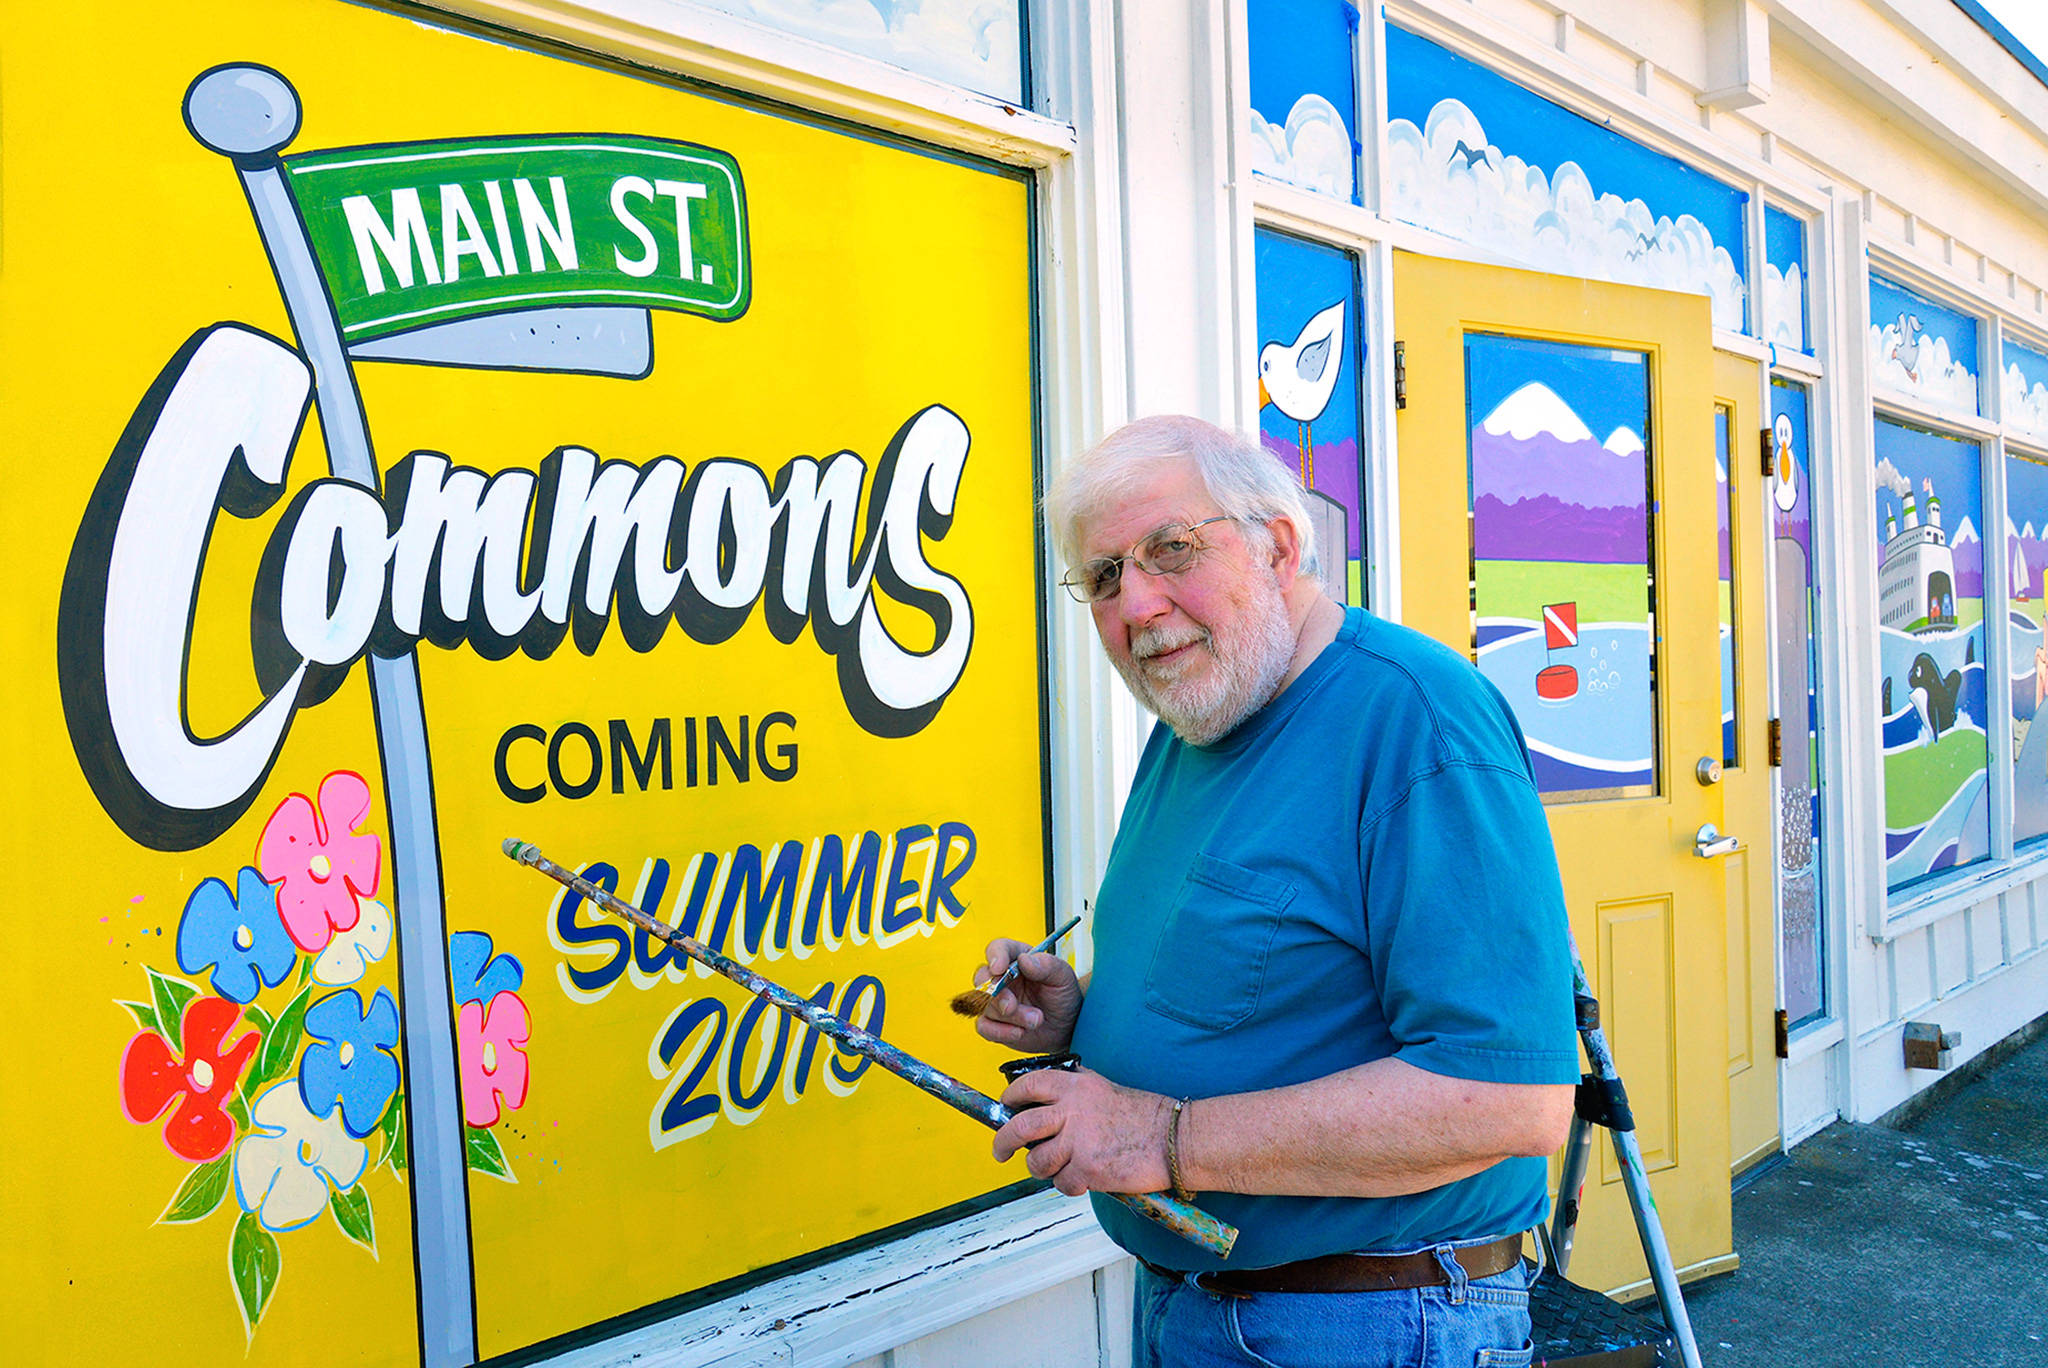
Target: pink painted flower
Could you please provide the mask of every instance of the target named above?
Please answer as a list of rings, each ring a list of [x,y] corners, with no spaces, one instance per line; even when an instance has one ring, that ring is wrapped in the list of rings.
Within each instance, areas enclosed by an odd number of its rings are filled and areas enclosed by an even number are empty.
[[[349,771],[336,771],[320,782],[318,808],[302,794],[292,794],[276,807],[259,840],[258,863],[265,880],[278,886],[278,910],[286,931],[301,950],[316,954],[325,948],[334,933],[355,927],[358,917],[357,897],[373,897],[379,885],[381,844],[376,834],[355,834],[370,812],[370,789],[361,776]]]
[[[215,996],[198,996],[186,1005],[180,1023],[186,1058],[179,1061],[162,1035],[148,1030],[132,1038],[120,1061],[122,1107],[128,1119],[139,1124],[155,1120],[176,1102],[177,1108],[163,1128],[166,1145],[179,1157],[198,1164],[222,1155],[235,1136],[235,1124],[222,1107],[260,1043],[260,1035],[253,1030],[241,1035],[230,1050],[221,1051],[222,1040],[242,1017],[241,1006]]]
[[[523,1048],[530,1036],[527,1005],[512,991],[500,991],[488,1003],[472,1002],[461,1004],[458,1014],[459,1069],[465,1123],[478,1128],[493,1126],[501,1116],[500,1098],[505,1109],[519,1109],[526,1099],[529,1078],[528,1061]]]

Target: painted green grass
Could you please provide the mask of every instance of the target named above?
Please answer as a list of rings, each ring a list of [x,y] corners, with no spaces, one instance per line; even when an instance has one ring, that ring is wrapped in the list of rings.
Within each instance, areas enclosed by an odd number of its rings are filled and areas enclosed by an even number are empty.
[[[1920,825],[1931,819],[1969,777],[1986,764],[1986,739],[1980,731],[1952,730],[1931,746],[1913,748],[1884,756],[1885,822],[1888,829],[1899,830]]]
[[[1647,574],[1642,566],[1497,560],[1482,560],[1476,563],[1479,592],[1478,610],[1481,617],[1512,617],[1540,623],[1543,605],[1576,601],[1580,623],[1600,621],[1644,622],[1648,615]]]

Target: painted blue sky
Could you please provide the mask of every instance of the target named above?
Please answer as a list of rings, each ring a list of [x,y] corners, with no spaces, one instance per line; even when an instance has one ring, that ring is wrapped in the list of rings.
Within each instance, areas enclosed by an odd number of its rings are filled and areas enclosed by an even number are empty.
[[[1870,275],[1870,322],[1880,328],[1894,323],[1900,314],[1916,315],[1925,334],[1946,340],[1950,359],[1974,374],[1979,373],[1977,342],[1977,323],[1974,318],[1931,301],[1874,273]]]
[[[2009,454],[2007,458],[2007,487],[2008,515],[2014,528],[2023,529],[2031,523],[2037,536],[2048,537],[2048,465],[2016,454]]]
[[[1598,441],[1603,441],[1618,427],[1627,427],[1649,443],[1648,370],[1644,354],[1538,340],[1472,335],[1466,341],[1468,428],[1476,428],[1505,399],[1530,381],[1541,381],[1569,405]]]
[[[1250,0],[1248,18],[1252,105],[1270,124],[1283,125],[1299,97],[1312,91],[1323,96],[1344,115],[1355,139],[1358,128],[1353,37],[1358,21],[1358,8],[1339,0]]]
[[[1900,495],[1887,484],[1886,464],[1910,481],[1917,499],[1921,496],[1921,481],[1930,478],[1942,507],[1943,527],[1952,541],[1965,515],[1981,537],[1983,528],[1981,489],[1981,458],[1978,444],[1915,428],[1881,417],[1874,421],[1878,467],[1876,536],[1881,547],[1887,517],[1904,518]]]
[[[1743,216],[1749,195],[1613,132],[1423,38],[1387,24],[1388,116],[1424,127],[1431,109],[1443,98],[1457,98],[1472,111],[1500,151],[1550,171],[1566,160],[1578,163],[1595,191],[1643,201],[1656,216],[1690,214],[1701,222],[1747,278]]]
[[[1792,265],[1797,264],[1805,275],[1804,223],[1793,214],[1766,205],[1765,216],[1766,258],[1782,272]]]

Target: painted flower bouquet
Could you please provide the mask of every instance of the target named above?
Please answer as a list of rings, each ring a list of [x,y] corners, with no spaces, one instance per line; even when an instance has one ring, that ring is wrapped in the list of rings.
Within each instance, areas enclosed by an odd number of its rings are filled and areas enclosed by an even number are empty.
[[[372,806],[369,785],[353,771],[335,771],[320,781],[317,803],[295,792],[280,803],[262,829],[254,866],[239,869],[233,884],[208,876],[187,897],[175,938],[177,966],[206,985],[147,966],[148,999],[122,1002],[139,1026],[119,1065],[121,1107],[132,1123],[163,1122],[162,1139],[174,1154],[193,1165],[155,1223],[188,1224],[208,1218],[234,1194],[235,1219],[229,1238],[229,1272],[247,1336],[254,1336],[283,1270],[279,1235],[306,1228],[330,1211],[342,1234],[377,1256],[374,1214],[362,1180],[378,1166],[404,1181],[407,1152],[398,1004],[386,986],[366,999],[358,985],[392,948],[391,912],[377,900],[382,840],[364,829]],[[450,939],[468,1167],[507,1181],[517,1181],[490,1126],[526,1098],[528,1013],[517,993],[524,973],[513,956],[493,956],[488,935],[463,931]]]

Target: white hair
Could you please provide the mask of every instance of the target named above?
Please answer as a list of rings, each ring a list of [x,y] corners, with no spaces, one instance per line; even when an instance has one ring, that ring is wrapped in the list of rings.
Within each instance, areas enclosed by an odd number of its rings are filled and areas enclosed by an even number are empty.
[[[1066,561],[1077,558],[1080,525],[1126,494],[1166,463],[1186,460],[1195,466],[1206,490],[1221,512],[1246,524],[1249,532],[1271,536],[1264,525],[1282,517],[1294,526],[1302,553],[1297,578],[1320,578],[1319,549],[1306,495],[1294,472],[1252,440],[1190,415],[1160,415],[1132,421],[1111,433],[1058,471],[1043,501],[1049,529]]]

